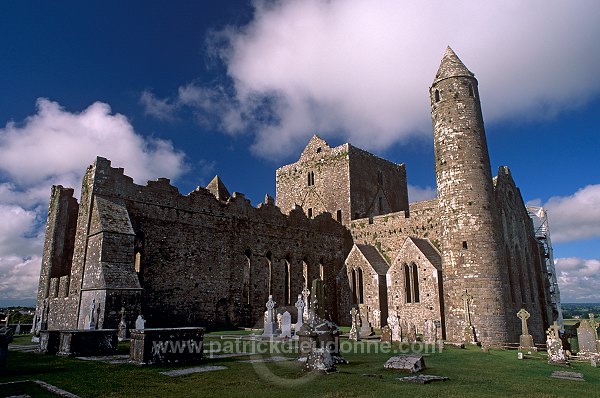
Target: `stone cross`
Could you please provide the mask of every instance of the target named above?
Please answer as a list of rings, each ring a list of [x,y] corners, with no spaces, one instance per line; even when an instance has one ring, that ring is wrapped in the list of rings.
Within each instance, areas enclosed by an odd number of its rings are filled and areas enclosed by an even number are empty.
[[[309,317],[309,304],[310,290],[305,285],[305,287],[302,291],[302,295],[304,299],[303,318],[304,322],[307,322]]]
[[[263,336],[275,336],[276,326],[273,317],[273,309],[275,308],[276,302],[273,301],[272,295],[270,295],[266,304],[267,314],[266,321],[264,325],[264,329]]]
[[[520,309],[516,316],[520,319],[521,319],[522,333],[522,335],[528,335],[527,319],[531,318],[530,317],[530,313],[524,309]]]
[[[295,306],[297,309],[297,322],[295,327],[296,335],[299,331],[303,324],[303,312],[305,305],[303,300],[302,299],[302,294],[298,294],[298,300],[296,301]]]
[[[91,330],[95,329],[94,317],[95,307],[95,300],[94,298],[90,304],[89,311],[89,316],[88,329]]]
[[[551,325],[547,332],[550,335],[551,332],[553,338],[558,339],[560,339],[560,325],[556,322],[558,321],[554,321],[553,325]]]
[[[273,296],[271,295],[269,295],[268,300],[266,304],[267,312],[267,320],[268,322],[272,322],[273,320],[273,309],[275,308],[276,302],[273,301]]]
[[[465,290],[465,292],[460,296],[463,300],[464,304],[465,318],[465,322],[467,326],[471,325],[471,320],[469,306],[470,301],[473,299],[473,296],[471,295]]]

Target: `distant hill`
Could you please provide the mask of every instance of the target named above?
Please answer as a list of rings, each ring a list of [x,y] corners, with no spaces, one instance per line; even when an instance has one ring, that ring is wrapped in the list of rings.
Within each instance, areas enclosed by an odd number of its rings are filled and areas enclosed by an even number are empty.
[[[588,318],[590,312],[596,315],[596,318],[600,318],[600,303],[561,303],[562,310],[563,314],[563,318],[568,319],[577,318]]]
[[[0,298],[0,308],[15,307],[35,307],[36,305],[36,301],[34,298],[26,299],[6,299]]]

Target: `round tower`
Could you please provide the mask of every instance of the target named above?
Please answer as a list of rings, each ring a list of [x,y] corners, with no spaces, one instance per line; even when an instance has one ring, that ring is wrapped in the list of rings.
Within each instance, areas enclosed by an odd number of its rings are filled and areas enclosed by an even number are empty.
[[[448,46],[430,89],[438,201],[442,233],[441,250],[442,254],[444,309],[447,339],[452,341],[481,342],[509,341],[512,337],[505,299],[502,253],[502,230],[499,223],[494,199],[491,170],[478,90],[478,82],[453,51]]]

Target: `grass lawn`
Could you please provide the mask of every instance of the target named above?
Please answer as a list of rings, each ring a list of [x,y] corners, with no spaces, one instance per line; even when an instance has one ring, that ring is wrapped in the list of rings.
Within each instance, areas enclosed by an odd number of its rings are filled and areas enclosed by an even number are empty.
[[[326,375],[306,373],[297,361],[262,363],[243,363],[237,361],[261,356],[206,359],[202,365],[223,365],[229,369],[174,377],[162,375],[159,371],[170,370],[178,367],[146,367],[128,364],[112,364],[61,357],[9,351],[7,370],[0,378],[0,383],[19,380],[38,379],[83,397],[313,397],[392,397],[408,396],[431,397],[592,397],[600,395],[600,368],[592,368],[589,363],[574,363],[569,367],[548,365],[542,354],[518,361],[516,351],[492,350],[485,354],[478,346],[461,349],[446,346],[442,353],[429,354],[425,359],[427,368],[423,373],[450,377],[449,381],[422,385],[398,382],[397,378],[406,375],[384,369],[382,364],[395,353],[374,352],[376,346],[381,349],[379,342],[353,344],[344,339],[344,347],[364,348],[370,343],[371,353],[347,352],[343,354],[350,364],[338,366],[338,373]],[[554,379],[549,376],[556,370],[565,370],[583,373],[585,382]],[[206,335],[206,343],[224,344],[217,334]],[[10,395],[3,385],[0,389],[0,397]],[[273,355],[294,357],[294,353],[273,353]],[[28,338],[18,337],[14,343],[23,344]],[[121,344],[120,353],[127,353],[127,344]],[[22,393],[11,388],[10,394]]]

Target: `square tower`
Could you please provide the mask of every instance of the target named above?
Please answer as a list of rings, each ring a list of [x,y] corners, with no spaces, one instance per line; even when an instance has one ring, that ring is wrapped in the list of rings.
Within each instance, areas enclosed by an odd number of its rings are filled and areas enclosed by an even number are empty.
[[[297,162],[279,168],[276,172],[276,204],[284,213],[288,213],[297,205],[302,207],[309,219],[325,211],[331,213],[333,218],[346,225],[350,220],[401,211],[408,211],[408,196],[405,165],[394,163],[371,154],[347,143],[333,148],[315,134],[305,148]]]

